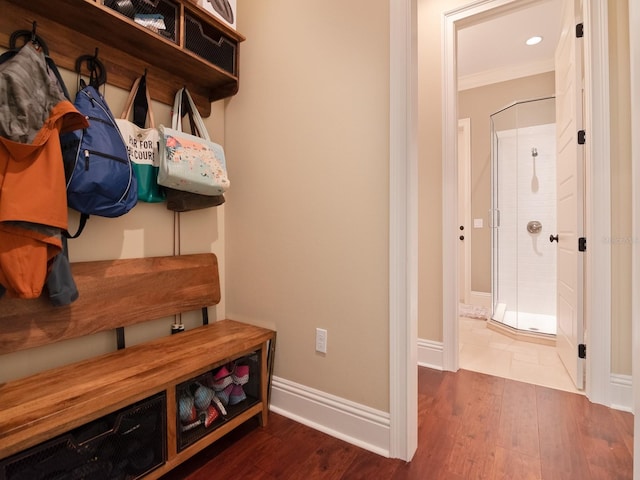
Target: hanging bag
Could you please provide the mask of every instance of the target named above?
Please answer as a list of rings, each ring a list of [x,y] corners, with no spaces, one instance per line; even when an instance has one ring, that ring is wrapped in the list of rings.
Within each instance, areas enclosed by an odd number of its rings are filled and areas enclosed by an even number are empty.
[[[69,206],[81,213],[80,223],[77,233],[69,238],[76,238],[81,234],[90,215],[106,217],[118,217],[130,211],[137,204],[137,183],[125,144],[110,109],[98,88],[106,82],[106,72],[102,63],[95,56],[80,56],[75,63],[79,78],[82,62],[87,61],[90,73],[90,85],[80,78],[80,86],[73,105],[89,120],[89,127],[84,129],[61,135],[62,151],[67,177],[67,200]]]
[[[183,87],[176,94],[172,115],[172,128],[160,125],[160,159],[158,183],[163,186],[198,194],[210,196],[220,196],[229,188],[224,152],[221,146],[211,141],[203,121],[188,91]],[[187,112],[190,119],[193,134],[182,132],[183,94],[189,105]]]
[[[137,193],[139,202],[158,203],[165,200],[164,190],[157,182],[159,167],[159,132],[155,126],[150,97],[146,82],[146,74],[135,80],[121,116],[116,121],[127,147],[131,163],[137,180]],[[133,121],[128,120],[133,109]],[[144,128],[147,118],[149,127]]]

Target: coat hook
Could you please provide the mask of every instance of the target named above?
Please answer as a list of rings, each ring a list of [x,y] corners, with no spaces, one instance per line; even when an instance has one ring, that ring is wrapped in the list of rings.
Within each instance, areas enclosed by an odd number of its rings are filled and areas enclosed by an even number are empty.
[[[37,22],[35,21],[32,22],[31,41],[35,43],[36,41],[36,36]]]
[[[99,49],[97,46],[95,49],[95,53],[93,59],[96,60],[97,60],[99,51]]]

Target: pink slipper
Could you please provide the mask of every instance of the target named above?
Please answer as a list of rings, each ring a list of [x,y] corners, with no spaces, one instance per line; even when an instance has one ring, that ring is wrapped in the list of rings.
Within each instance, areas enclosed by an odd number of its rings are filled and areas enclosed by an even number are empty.
[[[233,384],[234,383],[238,385],[243,385],[247,383],[249,379],[249,365],[236,365],[232,375]]]
[[[215,373],[213,382],[212,387],[214,390],[219,391],[223,390],[229,385],[233,382],[232,378],[229,372],[225,366],[223,366]]]
[[[246,399],[246,395],[241,385],[234,385],[230,394],[229,399],[229,405],[235,405],[245,400]]]
[[[210,427],[217,418],[218,418],[219,414],[218,410],[214,407],[213,406],[209,406],[205,411],[201,412],[201,417],[205,417],[203,419],[204,426],[207,428]]]

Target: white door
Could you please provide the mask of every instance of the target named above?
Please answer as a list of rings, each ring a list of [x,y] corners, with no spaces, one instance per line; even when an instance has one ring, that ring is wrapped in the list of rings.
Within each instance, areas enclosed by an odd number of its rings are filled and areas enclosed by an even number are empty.
[[[470,220],[471,216],[470,209],[470,173],[471,167],[470,154],[470,118],[458,119],[458,224],[459,232],[458,243],[458,292],[459,302],[469,304],[470,300],[471,283],[470,278],[470,251],[471,229]]]
[[[578,250],[578,240],[584,233],[584,162],[583,155],[584,147],[577,143],[577,133],[582,127],[582,108],[583,76],[581,39],[577,39],[575,32],[577,20],[582,14],[574,6],[574,0],[565,0],[563,19],[563,31],[555,54],[557,153],[557,240],[549,238],[557,242],[557,351],[577,388],[584,389],[584,360],[578,357],[578,345],[584,342],[583,303],[583,286],[584,254]]]

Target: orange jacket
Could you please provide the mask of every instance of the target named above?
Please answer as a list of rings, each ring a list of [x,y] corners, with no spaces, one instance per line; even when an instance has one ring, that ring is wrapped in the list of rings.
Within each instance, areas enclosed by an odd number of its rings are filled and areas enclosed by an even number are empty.
[[[60,230],[67,230],[68,213],[66,195],[66,184],[59,137],[61,133],[88,127],[88,122],[67,99],[54,106],[48,117],[31,144],[19,143],[0,136],[0,282],[7,290],[8,295],[24,298],[36,298],[40,295],[45,282],[50,260],[62,250]]]

